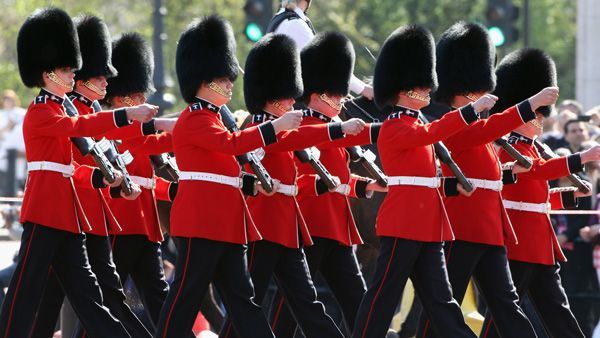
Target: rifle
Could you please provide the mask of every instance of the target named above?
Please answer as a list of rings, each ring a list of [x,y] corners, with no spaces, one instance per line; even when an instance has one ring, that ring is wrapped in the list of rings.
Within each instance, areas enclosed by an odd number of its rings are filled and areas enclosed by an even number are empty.
[[[548,146],[536,139],[534,141],[534,145],[540,154],[543,159],[547,160],[560,157],[552,151]],[[590,192],[590,188],[585,183],[578,175],[574,174],[569,174],[567,177],[571,183],[575,185],[579,191],[586,194]]]
[[[251,167],[257,178],[261,183],[264,190],[269,193],[273,191],[273,183],[272,179],[269,174],[260,161],[255,151],[251,151],[244,154],[236,156],[238,161],[241,165],[248,163]],[[226,128],[231,132],[238,132],[239,130],[235,122],[233,115],[226,105],[223,105],[220,110],[221,119]]]
[[[368,172],[371,177],[375,179],[380,186],[385,187],[387,186],[387,177],[375,162],[377,156],[370,150],[365,150],[359,146],[353,146],[346,148],[353,162],[361,163]]]
[[[309,163],[315,171],[321,180],[322,180],[329,190],[335,189],[337,185],[333,178],[333,177],[325,167],[318,159],[314,152],[310,149],[305,149],[301,150],[294,151],[295,155],[301,163]]]
[[[163,168],[176,183],[179,179],[179,170],[173,158],[168,153],[164,153],[159,155],[150,155],[150,160],[157,170],[162,170]]]
[[[127,151],[120,155],[113,141],[108,141],[108,147],[105,153],[106,157],[118,170],[122,172],[123,176],[121,187],[126,196],[130,196],[133,192],[132,185],[133,183],[127,170],[126,165],[130,164],[133,160],[133,156]],[[93,101],[92,106],[95,113],[102,111],[102,109],[100,105],[97,101]]]
[[[105,154],[109,147],[109,143],[105,138],[99,142],[95,142],[91,137],[71,137],[71,140],[78,149],[82,155],[82,156],[91,155],[102,173],[107,182],[111,183],[115,182],[114,168],[110,161],[107,158]],[[65,97],[63,105],[68,116],[75,117],[79,115],[76,108],[68,97]]]

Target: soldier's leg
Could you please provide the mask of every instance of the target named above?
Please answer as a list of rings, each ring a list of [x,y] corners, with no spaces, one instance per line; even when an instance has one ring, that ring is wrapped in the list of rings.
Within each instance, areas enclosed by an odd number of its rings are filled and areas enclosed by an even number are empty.
[[[372,282],[361,302],[356,318],[352,337],[357,338],[385,337],[396,309],[401,300],[404,288],[422,248],[423,243],[404,239],[383,236],[380,240],[380,249]]]
[[[332,319],[326,312],[324,305],[317,298],[317,294],[306,262],[304,253],[302,249],[285,248],[281,258],[278,263],[275,273],[276,280],[280,291],[283,293],[287,303],[292,312],[295,319],[306,338],[331,337],[344,337]]]
[[[31,223],[25,223],[15,271],[11,279],[8,290],[0,311],[0,336],[4,338],[21,338],[29,335],[34,318],[48,278],[48,272],[58,248],[68,233]]]
[[[223,247],[222,243],[199,238],[192,238],[174,237],[178,254],[174,279],[159,317],[155,338],[180,338],[189,335],[200,308],[200,303],[205,294],[219,264],[223,253]]]
[[[274,243],[263,240],[249,244],[247,256],[248,262],[248,268],[251,278],[254,290],[254,302],[259,305],[262,303],[274,270],[284,251],[284,247]],[[228,316],[223,330],[219,336],[223,338],[237,338],[238,336],[234,329],[230,316]]]
[[[498,246],[488,246],[488,248],[482,257],[474,273],[474,279],[488,306],[488,310],[491,314],[494,320],[497,330],[501,337],[537,337],[537,336],[529,320],[519,305],[518,306],[519,298],[510,271],[506,254],[506,248]]]
[[[460,241],[445,242],[444,251],[448,276],[449,281],[451,285],[453,297],[459,304],[461,304],[472,276],[481,257],[487,248],[487,246],[480,244]],[[433,338],[437,336],[430,328],[430,322],[424,310],[419,321],[419,327],[417,333],[417,337],[424,338]]]
[[[50,267],[48,279],[34,322],[32,326],[31,338],[47,338],[52,337],[56,329],[56,325],[59,318],[64,299],[64,294],[52,267]]]
[[[451,286],[448,279],[443,251],[441,243],[425,243],[415,264],[411,278],[416,291],[422,304],[423,309],[430,321],[430,330],[436,333],[438,337],[469,338],[477,337],[465,323],[459,303],[453,298]]]
[[[251,279],[248,270],[246,252],[247,249],[245,245],[226,243],[222,243],[223,251],[222,258],[216,270],[214,278],[214,284],[222,298],[235,329],[239,337],[246,338],[270,338],[274,337],[266,318],[260,306],[254,302],[254,292]]]

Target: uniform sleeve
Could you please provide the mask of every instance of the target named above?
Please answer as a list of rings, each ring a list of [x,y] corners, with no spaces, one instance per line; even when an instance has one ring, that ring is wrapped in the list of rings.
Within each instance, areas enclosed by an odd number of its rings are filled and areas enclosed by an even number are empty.
[[[575,195],[575,191],[558,191],[551,189],[550,192],[550,199],[551,209],[555,210],[564,209],[571,209],[576,208],[578,204]]]
[[[298,188],[298,196],[318,196],[328,191],[323,183],[321,187],[319,184],[320,180],[318,175],[314,174],[303,174],[298,176],[296,181]],[[323,186],[326,189],[323,192]]]
[[[334,122],[325,124],[300,126],[299,128],[282,132],[277,135],[277,142],[264,147],[266,153],[275,152],[290,151],[308,148],[320,143],[344,138],[341,126],[342,123]]]
[[[579,152],[565,157],[561,157],[545,160],[540,158],[533,160],[533,165],[530,171],[518,174],[519,177],[542,180],[552,180],[569,175],[570,174],[579,172],[583,170],[583,166],[581,162],[581,158]]]
[[[382,123],[369,123],[363,130],[363,131],[356,135],[348,135],[343,138],[335,140],[322,143],[318,145],[318,148],[321,149],[342,148],[360,145],[365,145],[377,143],[378,138]]]
[[[80,188],[91,189],[100,189],[106,187],[103,180],[103,175],[99,169],[91,166],[85,165],[80,165],[73,161],[75,168],[74,173],[72,177],[73,183],[76,187]]]
[[[291,38],[296,44],[298,50],[302,50],[312,39],[314,35],[307,23],[300,19],[284,20],[275,31],[276,34],[282,34],[287,36]]]
[[[364,199],[365,198],[369,199],[373,196],[373,191],[367,191],[367,185],[374,181],[368,178],[359,176],[357,175],[351,174],[349,185],[350,185],[350,192],[348,196],[355,198],[360,198]]]
[[[167,201],[171,201],[175,198],[178,185],[176,182],[169,181],[161,177],[155,177],[155,195],[157,200]]]
[[[74,137],[95,136],[115,128],[130,125],[124,109],[115,110],[114,112],[106,112],[70,117],[59,112],[46,105],[39,104],[33,107],[28,115],[27,128],[31,131],[40,135],[61,137],[62,136]]]
[[[94,137],[98,139],[103,137],[110,140],[124,140],[144,136],[156,134],[156,130],[154,124],[154,119],[149,122],[143,123],[137,121],[133,121],[130,125],[120,128],[114,129],[96,136]]]
[[[231,133],[228,130],[205,115],[199,114],[188,120],[188,124],[185,129],[180,129],[178,137],[180,137],[187,142],[201,148],[232,155],[240,155],[255,149],[269,145],[277,141],[276,135],[273,125],[269,122],[264,123],[238,132]]]
[[[173,151],[172,135],[164,132],[160,134],[151,135],[131,140],[131,144],[128,148],[131,153],[135,156],[139,156],[156,155]]]
[[[477,116],[471,104],[458,110],[447,113],[440,119],[427,124],[417,124],[407,125],[397,120],[386,121],[382,127],[384,129],[388,129],[385,133],[385,139],[379,139],[378,143],[384,142],[390,148],[396,150],[401,150],[433,144],[439,141],[444,140],[456,133],[471,123],[477,120]]]
[[[495,114],[486,119],[479,120],[452,137],[446,140],[447,145],[454,150],[459,150],[489,143],[499,138],[513,130],[517,127],[531,120],[535,119],[536,115],[531,109],[530,103],[526,100],[517,105],[510,108],[501,113]]]

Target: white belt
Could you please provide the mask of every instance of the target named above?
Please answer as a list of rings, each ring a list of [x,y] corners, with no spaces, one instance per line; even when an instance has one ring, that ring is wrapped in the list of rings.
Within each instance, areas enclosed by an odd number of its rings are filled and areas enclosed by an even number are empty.
[[[501,191],[503,187],[503,182],[500,180],[495,181],[491,180],[477,179],[467,178],[467,179],[474,187],[479,188],[497,191]]]
[[[132,182],[146,189],[151,190],[155,188],[155,181],[153,178],[149,178],[138,176],[129,176]]]
[[[388,186],[401,185],[406,185],[419,186],[431,188],[436,188],[440,187],[441,181],[439,177],[429,177],[407,176],[388,176]]]
[[[27,162],[27,172],[34,171],[50,171],[62,173],[64,177],[69,177],[73,176],[75,168],[72,164],[67,165],[59,163],[46,161],[36,161],[32,162]]]
[[[279,193],[289,196],[297,196],[298,192],[298,190],[297,185],[291,185],[279,184],[277,191]]]
[[[510,209],[523,211],[540,213],[545,214],[549,213],[550,208],[548,203],[536,203],[518,202],[506,200],[503,200],[503,204],[506,209]]]
[[[211,173],[182,171],[179,174],[179,180],[190,180],[205,181],[210,182],[227,185],[237,188],[242,188],[243,182],[242,178],[238,177],[233,177]]]

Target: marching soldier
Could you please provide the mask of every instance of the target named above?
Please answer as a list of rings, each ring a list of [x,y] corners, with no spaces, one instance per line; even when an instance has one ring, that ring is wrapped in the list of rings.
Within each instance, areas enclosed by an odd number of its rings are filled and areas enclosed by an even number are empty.
[[[507,251],[511,274],[518,294],[522,297],[527,295],[531,301],[545,328],[551,337],[585,337],[569,307],[569,303],[559,275],[560,264],[566,261],[548,216],[549,204],[552,209],[576,207],[576,197],[584,196],[581,192],[549,190],[548,181],[562,177],[583,170],[583,164],[600,159],[600,145],[583,152],[548,160],[542,159],[533,141],[542,134],[544,120],[552,111],[547,106],[536,109],[536,119],[517,128],[509,137],[509,142],[524,155],[533,159],[533,168],[528,172],[519,173],[515,184],[505,186],[502,192],[503,202],[519,241],[518,245],[507,243]],[[522,49],[509,54],[501,61],[496,70],[498,84],[494,92],[500,98],[492,113],[499,112],[546,87],[557,86],[555,63],[548,54],[538,49]],[[481,336],[487,338],[500,337],[491,314],[487,312]],[[502,162],[512,161],[502,150],[499,155]]]
[[[302,50],[314,37],[317,34],[310,20],[306,15],[311,5],[311,0],[281,0],[281,8],[271,20],[266,32],[285,35],[291,38],[296,44],[299,50]],[[352,92],[365,96],[371,101],[373,98],[373,89],[371,85],[365,83],[352,74],[349,87]]]
[[[536,337],[533,327],[518,304],[518,298],[510,273],[506,256],[505,239],[512,244],[517,241],[509,219],[502,204],[500,193],[503,185],[501,167],[492,142],[515,128],[535,119],[535,109],[554,103],[558,96],[558,87],[549,87],[523,101],[507,107],[505,111],[481,120],[453,135],[444,141],[457,164],[477,190],[468,198],[455,192],[445,194],[444,202],[456,239],[447,243],[445,249],[449,280],[456,300],[461,304],[471,276],[498,324],[499,329],[504,337]],[[493,90],[495,83],[493,68],[495,57],[494,47],[485,27],[477,24],[458,22],[444,32],[437,46],[437,72],[441,83],[435,95],[437,102],[452,107],[464,106]],[[429,337],[442,337],[447,335],[430,330],[425,311],[422,316],[418,336]],[[454,179],[448,166],[442,164],[442,171],[448,181]]]
[[[297,203],[296,198],[312,188],[307,185],[299,189],[293,150],[298,150],[335,139],[343,137],[345,133],[359,133],[363,128],[364,122],[356,119],[340,123],[334,122],[309,126],[303,126],[295,130],[278,135],[278,142],[264,147],[266,153],[262,162],[269,173],[280,182],[278,192],[272,196],[260,195],[247,201],[250,213],[264,239],[251,244],[248,253],[249,260],[248,265],[255,292],[255,300],[259,305],[262,301],[273,274],[279,288],[287,300],[306,337],[344,337],[333,321],[325,312],[323,304],[317,300],[315,290],[302,248],[312,245],[312,240]],[[254,46],[247,57],[244,78],[244,95],[247,106],[252,116],[250,127],[276,118],[291,111],[295,98],[302,95],[303,87],[300,71],[300,56],[294,42],[286,36],[269,34]],[[231,322],[227,322],[221,336],[226,338],[235,336]]]
[[[121,227],[113,215],[100,189],[106,186],[100,171],[94,171],[93,184],[97,189],[92,189],[87,185],[75,185],[76,192],[92,229],[84,229],[86,236],[85,245],[92,270],[97,277],[102,292],[104,303],[115,317],[121,321],[128,332],[135,337],[150,337],[151,335],[125,302],[125,296],[120,278],[116,271],[111,252],[111,245],[108,235],[108,228],[114,231],[120,231]],[[106,92],[106,79],[118,75],[111,62],[111,44],[108,29],[102,20],[94,16],[84,15],[75,19],[83,65],[75,74],[75,90],[68,95],[81,115],[92,114],[94,101],[104,99]],[[34,327],[32,331],[32,337],[51,337],[65,296],[57,279],[51,276],[38,311]],[[129,134],[140,134],[143,129],[153,128],[141,128],[138,123],[106,133],[122,137],[130,137]],[[94,167],[95,163],[91,155],[83,156],[76,150],[73,154],[75,163]],[[86,332],[80,324],[75,338],[84,336]],[[139,186],[135,186],[133,195],[126,198],[135,198],[141,193]],[[146,125],[153,126],[154,119]]]
[[[82,208],[73,184],[73,175],[92,175],[91,167],[81,166],[82,170],[74,171],[71,137],[97,135],[115,128],[128,125],[130,120],[149,121],[156,113],[156,107],[147,105],[79,117],[68,117],[62,104],[67,99],[65,94],[73,90],[75,71],[81,67],[81,58],[76,30],[69,16],[63,10],[56,8],[37,9],[25,22],[18,33],[17,46],[20,76],[27,87],[42,87],[40,93],[31,104],[25,117],[23,129],[29,172],[20,220],[24,223],[24,231],[16,269],[0,313],[0,331],[3,337],[27,337],[46,284],[50,274],[54,274],[85,327],[92,336],[103,337],[129,337],[128,333],[103,305],[102,296],[95,277],[90,268],[85,250],[83,229],[90,229],[90,225]]]
[[[247,242],[262,239],[248,211],[243,194],[255,194],[256,190],[265,192],[253,175],[243,175],[235,156],[277,142],[277,133],[298,127],[302,116],[298,113],[288,113],[274,120],[232,134],[224,126],[219,113],[222,106],[231,100],[233,82],[238,74],[239,65],[235,55],[236,44],[230,24],[221,17],[209,16],[193,21],[181,35],[177,48],[176,68],[181,92],[184,99],[189,105],[180,115],[173,132],[173,145],[180,172],[179,188],[171,210],[171,233],[178,251],[175,277],[160,316],[158,328],[155,337],[182,337],[190,331],[210,282],[214,283],[222,298],[236,330],[240,337],[274,337],[261,309],[253,300],[254,294],[247,267],[246,256]]]
[[[315,245],[305,248],[307,260],[311,276],[316,276],[318,271],[323,275],[341,308],[348,327],[353,327],[356,313],[366,287],[354,250],[354,245],[363,243],[353,218],[348,197],[359,198],[369,198],[376,191],[386,191],[373,180],[351,174],[348,166],[349,156],[344,147],[376,143],[380,124],[369,124],[360,134],[317,145],[320,155],[319,159],[331,174],[339,179],[340,184],[332,191],[314,172],[310,164],[297,162],[300,185],[309,188],[310,194],[301,194],[298,198],[299,205]],[[348,93],[350,78],[354,67],[355,55],[353,45],[346,36],[338,33],[327,32],[318,34],[301,52],[301,61],[304,90],[302,100],[308,108],[304,112],[303,126],[321,125],[332,121],[341,111],[341,101]],[[280,293],[275,297],[271,308],[270,321],[276,336],[285,337],[293,336],[296,324]]]
[[[421,109],[429,104],[429,93],[437,84],[433,38],[430,32],[419,26],[401,26],[385,41],[375,66],[374,80],[375,100],[379,107],[392,106],[392,112],[382,125],[378,143],[382,164],[388,177],[388,193],[379,211],[376,226],[377,234],[380,238],[381,247],[372,283],[361,302],[353,332],[354,338],[372,338],[385,336],[402,295],[406,282],[410,278],[426,312],[430,315],[434,330],[444,337],[476,337],[464,321],[459,305],[452,297],[443,256],[442,242],[454,238],[438,189],[440,182],[437,172],[432,144],[448,137],[478,120],[478,113],[493,106],[496,97],[485,95],[473,103],[448,113],[441,119],[429,124],[423,124],[418,117]],[[458,184],[453,188],[466,194]]]
[[[166,298],[169,287],[164,274],[160,244],[163,238],[156,205],[156,199],[170,201],[176,194],[177,184],[155,176],[149,155],[158,154],[172,151],[172,139],[170,134],[162,133],[125,139],[117,147],[121,152],[128,151],[133,155],[133,161],[126,167],[131,181],[143,189],[137,199],[120,198],[125,195],[120,187],[110,189],[109,205],[122,230],[110,229],[112,253],[118,274],[124,282],[131,277],[141,298],[144,308],[152,325],[151,332],[155,331],[162,306]],[[134,33],[125,33],[113,41],[112,54],[112,61],[119,74],[115,77],[109,79],[105,101],[113,108],[120,108],[145,103],[146,95],[154,90],[152,80],[154,63],[151,48],[141,35]],[[156,126],[170,131],[169,120],[155,122]]]

